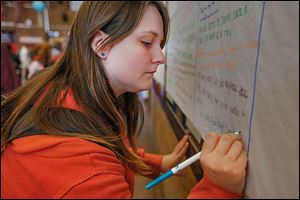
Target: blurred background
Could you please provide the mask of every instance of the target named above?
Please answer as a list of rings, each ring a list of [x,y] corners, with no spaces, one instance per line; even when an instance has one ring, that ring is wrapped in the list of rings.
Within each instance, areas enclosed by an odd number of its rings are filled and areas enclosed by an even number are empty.
[[[83,1],[1,1],[1,94],[4,94],[14,89],[22,84],[36,72],[56,62],[59,58],[71,25],[82,2]]]

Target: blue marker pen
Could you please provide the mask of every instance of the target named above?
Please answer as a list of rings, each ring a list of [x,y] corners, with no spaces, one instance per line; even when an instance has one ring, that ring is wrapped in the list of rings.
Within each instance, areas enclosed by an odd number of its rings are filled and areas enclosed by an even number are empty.
[[[201,152],[198,152],[198,153],[186,160],[174,167],[170,170],[158,177],[152,181],[148,184],[147,184],[145,188],[147,189],[147,190],[160,183],[171,176],[177,173],[186,167],[190,165],[200,159]],[[239,134],[241,132],[239,131],[237,132],[233,133],[235,134]]]
[[[146,185],[146,188],[147,190],[151,188],[157,184],[163,181],[169,177],[177,173],[181,170],[198,160],[200,159],[200,156],[201,152],[199,152],[190,158],[181,163],[174,167],[173,168],[162,175],[155,179],[153,181]]]

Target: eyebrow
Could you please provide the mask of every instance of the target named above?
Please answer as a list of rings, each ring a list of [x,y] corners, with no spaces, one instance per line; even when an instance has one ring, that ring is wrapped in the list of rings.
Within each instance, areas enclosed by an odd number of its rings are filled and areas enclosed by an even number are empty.
[[[154,35],[156,37],[160,36],[159,35],[159,34],[153,31],[142,31],[138,33],[146,33]],[[163,38],[160,42],[161,44],[163,42]]]

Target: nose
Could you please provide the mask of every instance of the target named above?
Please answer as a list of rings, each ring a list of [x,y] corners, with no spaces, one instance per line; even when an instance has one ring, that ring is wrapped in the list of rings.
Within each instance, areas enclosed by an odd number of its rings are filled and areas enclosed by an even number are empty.
[[[159,49],[155,51],[154,56],[153,54],[152,62],[156,64],[164,64],[165,62],[165,57],[163,52],[161,48],[159,48]]]

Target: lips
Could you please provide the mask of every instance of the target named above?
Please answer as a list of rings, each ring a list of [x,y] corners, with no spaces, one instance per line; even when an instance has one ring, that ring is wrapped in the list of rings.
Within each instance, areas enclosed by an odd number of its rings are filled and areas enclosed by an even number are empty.
[[[149,73],[153,74],[158,70],[152,70],[154,71],[147,72],[145,73]]]

